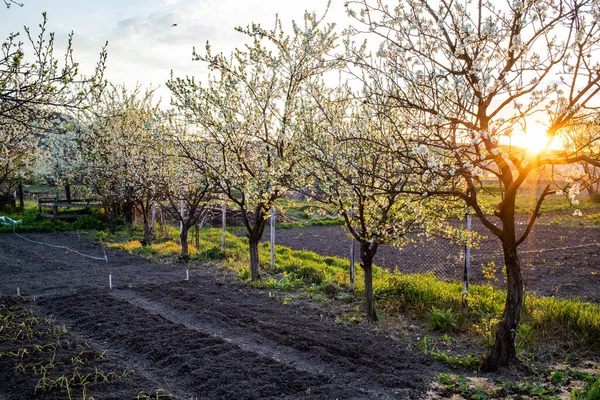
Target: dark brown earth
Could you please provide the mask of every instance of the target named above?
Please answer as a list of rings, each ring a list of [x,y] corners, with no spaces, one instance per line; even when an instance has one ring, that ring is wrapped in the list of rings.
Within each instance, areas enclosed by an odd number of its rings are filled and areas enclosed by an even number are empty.
[[[66,388],[34,389],[42,377],[38,369],[43,355],[54,360],[47,377],[71,376],[76,366],[78,373],[94,375],[97,370],[115,372],[107,382],[100,380],[86,386],[86,395],[99,399],[133,399],[141,393],[157,398],[156,389],[162,389],[180,399],[292,399],[305,398],[328,399],[374,399],[423,398],[432,379],[445,368],[418,353],[405,350],[405,345],[377,334],[367,327],[350,327],[334,322],[336,315],[322,305],[298,300],[286,304],[266,291],[249,288],[210,268],[197,266],[190,270],[190,281],[184,281],[186,267],[158,264],[117,250],[107,249],[108,262],[92,260],[70,252],[27,242],[11,234],[0,234],[0,316],[12,310],[31,309],[40,322],[28,328],[24,322],[0,334],[0,399],[68,399]],[[103,254],[99,245],[74,233],[28,234],[27,238],[72,248],[87,254],[99,256]],[[68,333],[49,329],[43,317],[55,316],[57,326],[64,325]],[[35,346],[54,342],[54,355],[34,351]],[[31,329],[31,338],[8,339],[19,330]],[[83,398],[81,387],[74,387],[72,398]],[[19,348],[28,350],[28,355],[14,356]],[[72,361],[85,351],[85,362]],[[108,274],[112,274],[113,290],[108,289]],[[130,370],[135,373],[121,377],[121,372]],[[25,372],[16,369],[20,366],[26,365]],[[107,350],[102,359],[98,355]]]
[[[553,215],[547,215],[536,224],[525,242],[520,245],[519,250],[526,290],[547,296],[578,297],[585,301],[600,303],[600,233],[598,229],[579,227],[567,227],[549,224]],[[412,273],[421,273],[432,272],[441,279],[462,281],[464,268],[464,248],[447,240],[437,238],[428,241],[417,239],[415,244],[400,249],[387,245],[380,246],[374,260],[376,265],[390,269],[398,268],[401,272]],[[323,255],[345,257],[349,257],[351,242],[342,226],[312,227],[276,230],[276,244],[300,250],[311,250]],[[471,265],[469,280],[474,283],[484,282],[481,266],[494,260],[498,272],[499,284],[502,285],[501,269],[504,265],[502,251],[499,239],[489,233],[478,220],[473,219],[473,229],[486,237],[481,240],[478,247],[471,249]],[[518,225],[521,230],[525,230],[525,216],[519,216]],[[358,266],[358,245],[354,255]],[[268,240],[270,234],[266,232],[262,239]]]
[[[320,398],[388,399],[424,397],[431,381],[444,367],[367,327],[349,327],[335,322],[336,312],[322,304],[295,300],[287,304],[267,291],[252,289],[237,282],[228,275],[202,265],[190,267],[190,281],[185,281],[185,266],[160,264],[114,249],[106,249],[108,262],[89,259],[64,249],[52,248],[28,242],[12,234],[0,234],[0,316],[12,312],[31,319],[23,310],[31,309],[38,322],[30,327],[18,319],[11,329],[0,331],[0,400],[27,399],[64,399],[68,397],[65,386],[34,390],[41,381],[40,366],[52,359],[48,379],[74,375],[97,376],[99,370],[110,378],[105,381],[97,378],[86,386],[86,395],[99,399],[145,398],[140,393],[155,399],[165,392],[182,399]],[[585,300],[600,302],[599,231],[587,228],[569,228],[541,223],[536,226],[521,251],[527,288],[545,295],[578,296]],[[387,246],[382,247],[376,258],[377,264],[390,268],[397,266],[405,272],[432,272],[446,279],[458,279],[462,271],[461,249],[455,245],[439,240],[400,250]],[[313,227],[277,231],[277,242],[293,248],[314,250],[325,255],[347,256],[349,244],[342,227]],[[26,234],[29,239],[64,246],[98,257],[104,254],[100,245],[76,233]],[[501,268],[502,261],[498,240],[486,239],[472,254],[472,282],[482,280],[477,267],[492,260]],[[36,353],[34,349],[51,343],[55,350]],[[84,398],[80,386],[72,389],[72,398]],[[29,329],[33,332],[29,338],[19,333]],[[109,273],[112,277],[113,289],[108,289]],[[65,325],[67,333],[55,327]],[[52,314],[57,320],[44,320]]]

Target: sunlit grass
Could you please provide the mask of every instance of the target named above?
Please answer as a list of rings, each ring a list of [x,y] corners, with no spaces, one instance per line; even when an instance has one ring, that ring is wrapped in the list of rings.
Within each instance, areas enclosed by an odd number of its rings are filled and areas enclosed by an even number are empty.
[[[505,293],[489,284],[471,285],[467,298],[470,312],[462,315],[463,294],[462,283],[441,281],[432,274],[406,274],[375,267],[373,275],[375,295],[379,311],[384,315],[393,316],[409,312],[413,317],[424,319],[432,309],[449,310],[458,316],[458,327],[463,331],[482,336],[483,341],[489,343],[493,338],[495,327],[504,307]],[[299,288],[309,294],[323,293],[326,285],[334,284],[342,293],[349,293],[350,280],[349,261],[338,257],[322,256],[310,251],[296,250],[281,246],[275,248],[275,266],[272,270],[268,264],[270,249],[269,243],[260,243],[259,254],[262,261],[262,280],[250,283],[248,240],[227,233],[225,255],[220,253],[221,230],[212,228],[200,230],[200,248],[190,247],[190,254],[201,254],[216,249],[215,255],[219,258],[225,257],[224,266],[254,286],[284,290]],[[526,295],[524,303],[522,323],[532,327],[534,342],[545,344],[548,340],[562,341],[561,345],[576,350],[600,344],[600,306],[575,299],[567,299]],[[175,257],[181,249],[179,245],[171,240],[154,244],[145,250],[137,240],[113,245],[140,254],[165,256],[169,254]],[[353,298],[361,300],[364,288],[362,269],[357,265]]]
[[[469,310],[468,314],[461,314],[463,298],[462,284],[458,282],[447,282],[439,280],[432,274],[404,274],[398,271],[391,271],[374,267],[374,287],[378,308],[383,314],[391,316],[407,312],[417,318],[424,319],[433,308],[453,311],[459,316],[459,329],[481,336],[484,342],[493,341],[495,326],[503,310],[506,297],[504,292],[488,284],[470,286],[468,297]],[[575,299],[567,299],[526,295],[521,323],[533,326],[534,343],[548,344],[544,340],[562,341],[561,346],[572,349],[594,349],[600,341],[600,306]],[[259,247],[259,254],[263,262],[262,271],[267,278],[253,285],[278,289],[274,276],[282,276],[294,286],[312,292],[323,289],[327,283],[334,283],[346,291],[350,285],[349,260],[336,257],[325,257],[310,251],[294,250],[281,246],[276,246],[275,268],[271,270],[268,265],[269,255],[269,243],[262,243]],[[247,239],[229,236],[227,241],[226,264],[241,277],[249,279]],[[360,300],[364,289],[362,269],[356,266],[355,291]]]
[[[581,200],[579,204],[573,206],[566,200],[564,196],[553,195],[546,197],[540,209],[541,213],[546,213],[562,211],[574,211],[575,209],[586,210],[596,210],[600,209],[600,203],[593,202],[586,199]],[[515,209],[517,214],[526,214],[535,208],[539,196],[526,193],[519,193],[516,199]],[[481,192],[478,196],[482,204],[486,204],[492,209],[494,209],[502,199],[500,193],[493,193]]]

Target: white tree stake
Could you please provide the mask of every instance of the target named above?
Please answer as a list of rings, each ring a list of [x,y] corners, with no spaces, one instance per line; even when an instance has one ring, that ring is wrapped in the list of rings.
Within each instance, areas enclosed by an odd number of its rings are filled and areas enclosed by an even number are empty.
[[[222,236],[221,251],[223,252],[225,251],[225,247],[226,221],[226,200],[225,193],[223,193],[222,196]]]
[[[276,211],[274,206],[271,207],[270,230],[270,266],[271,270],[274,270],[275,258],[275,225]]]
[[[154,235],[155,229],[155,220],[156,210],[155,205],[153,202],[151,209],[151,230],[153,235]]]
[[[350,286],[351,290],[354,286],[355,274],[355,242],[354,238],[351,238],[350,249]]]
[[[186,279],[184,280],[189,281],[189,271],[190,270],[186,269]]]
[[[351,290],[354,286],[355,274],[355,242],[354,238],[351,238],[350,251],[350,286]],[[354,217],[354,212],[352,208],[350,211],[350,215],[351,221]]]
[[[109,274],[109,289],[112,290],[112,276],[113,275]]]
[[[464,268],[463,287],[463,291],[466,292],[468,291],[469,283],[470,255],[470,246],[466,244],[465,245],[465,264]],[[467,231],[471,233],[471,228],[472,218],[470,214],[468,214],[466,219]]]

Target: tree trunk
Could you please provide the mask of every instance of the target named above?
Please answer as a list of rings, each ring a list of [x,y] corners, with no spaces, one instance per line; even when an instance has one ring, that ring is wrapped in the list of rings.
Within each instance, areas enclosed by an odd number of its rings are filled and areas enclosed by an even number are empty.
[[[112,202],[112,206],[111,206],[109,201],[104,201],[105,211],[105,215],[107,216],[109,224],[109,231],[112,235],[116,233],[116,220],[117,210],[118,206],[116,202]]]
[[[376,247],[372,248],[369,248],[369,244],[361,243],[361,249],[360,253],[361,259],[361,266],[364,272],[364,285],[366,309],[367,317],[369,321],[374,322],[378,321],[378,317],[376,312],[375,305],[373,285],[373,273],[372,263],[374,255],[376,251]]]
[[[260,279],[259,259],[258,248],[259,241],[260,237],[255,237],[255,235],[249,235],[250,265],[251,279],[256,280]]]
[[[182,260],[187,262],[189,259],[189,255],[188,236],[189,226],[183,223],[183,227],[180,234],[181,249],[181,257],[180,257]]]
[[[136,208],[134,203],[129,201],[128,202],[124,202],[122,208],[123,213],[122,213],[124,221],[127,224],[132,225],[134,220],[134,215],[136,211]]]
[[[496,370],[502,366],[506,366],[516,359],[515,337],[521,314],[523,298],[523,284],[519,259],[518,259],[516,246],[503,247],[507,278],[507,297],[503,316],[497,331],[494,344],[483,364],[483,370],[491,372]]]
[[[66,201],[67,203],[71,203],[71,193],[70,186],[69,182],[66,182],[65,187],[65,193]]]
[[[252,217],[252,222],[249,221],[247,217],[245,219],[247,231],[247,237],[249,242],[250,258],[250,265],[251,279],[256,280],[260,279],[260,267],[258,247],[259,242],[263,235],[266,223],[262,209],[262,206],[258,205],[255,210]],[[246,211],[240,210],[244,213]]]
[[[144,227],[143,225],[144,233],[142,245],[146,246],[151,245],[152,241],[152,231],[149,223],[145,218],[144,221]]]
[[[152,244],[153,237],[153,233],[151,224],[151,220],[149,215],[150,211],[150,203],[146,204],[145,205],[142,201],[141,206],[141,211],[143,218],[143,225],[144,235],[142,245],[146,246]]]
[[[17,194],[20,208],[23,209],[24,207],[24,201],[23,184],[21,180],[17,188]]]

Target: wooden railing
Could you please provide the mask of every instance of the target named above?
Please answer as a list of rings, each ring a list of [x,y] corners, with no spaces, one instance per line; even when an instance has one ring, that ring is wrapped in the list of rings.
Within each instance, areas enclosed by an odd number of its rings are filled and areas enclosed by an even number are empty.
[[[111,208],[102,204],[101,200],[95,199],[72,199],[70,202],[64,199],[51,198],[38,198],[38,208],[40,216],[51,218],[66,219],[73,218],[77,218],[90,214],[88,213],[81,213],[63,212],[66,210],[76,209],[85,211],[93,209],[100,209]],[[51,212],[46,212],[47,209]]]

